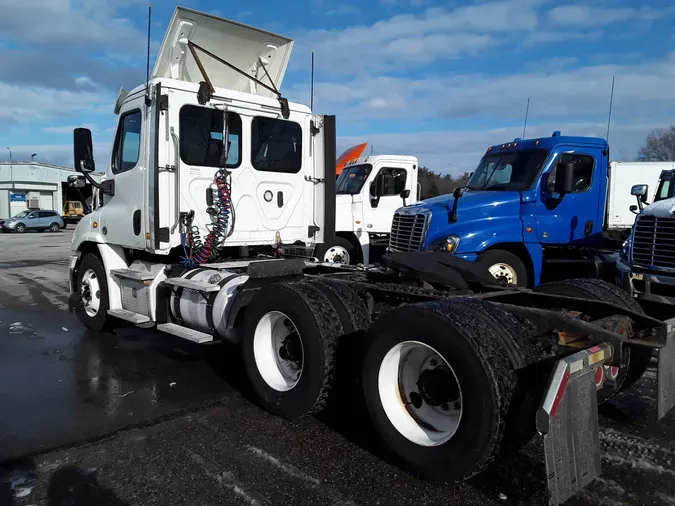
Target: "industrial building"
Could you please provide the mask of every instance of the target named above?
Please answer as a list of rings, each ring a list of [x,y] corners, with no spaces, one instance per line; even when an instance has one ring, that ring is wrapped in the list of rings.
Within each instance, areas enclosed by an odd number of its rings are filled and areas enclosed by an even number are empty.
[[[11,217],[26,209],[35,209],[54,210],[61,213],[65,200],[84,200],[87,204],[91,203],[92,190],[90,184],[79,190],[68,186],[67,177],[78,173],[74,169],[40,162],[0,162],[0,219]],[[92,176],[97,182],[101,180],[103,173],[93,173]]]

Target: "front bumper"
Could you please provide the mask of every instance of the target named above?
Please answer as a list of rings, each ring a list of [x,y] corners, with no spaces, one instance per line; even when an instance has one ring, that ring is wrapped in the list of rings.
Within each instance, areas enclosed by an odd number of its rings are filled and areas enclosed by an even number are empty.
[[[667,274],[642,271],[638,269],[633,269],[628,265],[619,260],[616,264],[617,270],[617,281],[620,286],[634,297],[642,300],[666,304],[675,305],[675,272],[671,275]]]

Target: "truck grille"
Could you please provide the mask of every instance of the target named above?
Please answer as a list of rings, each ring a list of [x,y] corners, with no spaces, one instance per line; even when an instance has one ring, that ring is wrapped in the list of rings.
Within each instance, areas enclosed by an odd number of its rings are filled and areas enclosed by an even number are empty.
[[[427,220],[429,215],[420,213],[418,214],[403,214],[395,213],[393,218],[389,244],[389,249],[394,252],[409,251],[421,251],[424,244]]]
[[[670,269],[675,270],[675,218],[658,217],[650,216],[639,216],[636,221],[633,242],[633,262],[644,267],[652,267]]]

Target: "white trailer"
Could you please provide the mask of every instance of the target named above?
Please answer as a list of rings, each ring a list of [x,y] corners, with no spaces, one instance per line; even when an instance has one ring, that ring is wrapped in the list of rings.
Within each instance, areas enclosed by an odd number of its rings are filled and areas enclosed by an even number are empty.
[[[631,209],[635,201],[635,197],[631,195],[631,190],[634,185],[645,184],[656,191],[662,170],[672,169],[673,164],[669,162],[628,162],[612,161],[609,168],[608,181],[607,230],[624,230],[629,229],[633,226],[636,215]]]
[[[333,241],[324,242],[316,248],[315,255],[321,261],[338,264],[352,264],[362,263],[368,266],[371,262],[370,247],[380,247],[384,250],[388,245],[394,212],[402,206],[416,203],[418,199],[418,172],[419,164],[416,157],[400,155],[373,155],[349,161],[337,179],[336,186],[336,234]]]
[[[317,413],[330,401],[337,381],[354,388],[349,397],[363,398],[375,430],[401,466],[417,474],[446,481],[461,481],[487,468],[503,450],[519,449],[538,433],[543,436],[551,504],[561,504],[601,473],[596,391],[606,400],[642,376],[654,350],[658,350],[657,415],[661,419],[674,405],[674,320],[665,323],[642,315],[629,295],[602,281],[582,279],[542,285],[542,291],[502,287],[475,264],[440,253],[398,253],[385,256],[382,268],[335,267],[302,259],[276,259],[286,244],[313,252],[317,243],[333,239],[335,220],[335,117],[314,115],[303,105],[289,104],[277,91],[290,53],[291,39],[180,7],[176,9],[149,84],[120,95],[116,108],[119,117],[110,168],[101,184],[89,178],[94,168],[91,131],[76,128],[74,138],[75,167],[103,194],[103,203],[79,222],[72,238],[69,306],[92,332],[116,326],[121,320],[201,344],[224,340],[240,345],[242,363],[260,404],[272,413],[290,419]],[[604,366],[629,368],[627,376],[604,375]],[[626,377],[622,385],[611,378]]]

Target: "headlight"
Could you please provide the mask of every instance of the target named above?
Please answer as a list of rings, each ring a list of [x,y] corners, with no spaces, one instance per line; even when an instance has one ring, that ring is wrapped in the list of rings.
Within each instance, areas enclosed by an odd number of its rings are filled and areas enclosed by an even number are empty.
[[[11,220],[13,221],[8,221],[4,224],[8,227],[14,227],[17,223],[18,222]]]
[[[620,249],[619,256],[621,261],[625,262],[629,262],[630,256],[630,251],[632,244],[632,237],[629,237],[629,238],[625,240]]]
[[[452,235],[435,240],[431,243],[429,247],[429,251],[443,252],[454,253],[458,249],[460,242],[460,237],[456,235]]]

